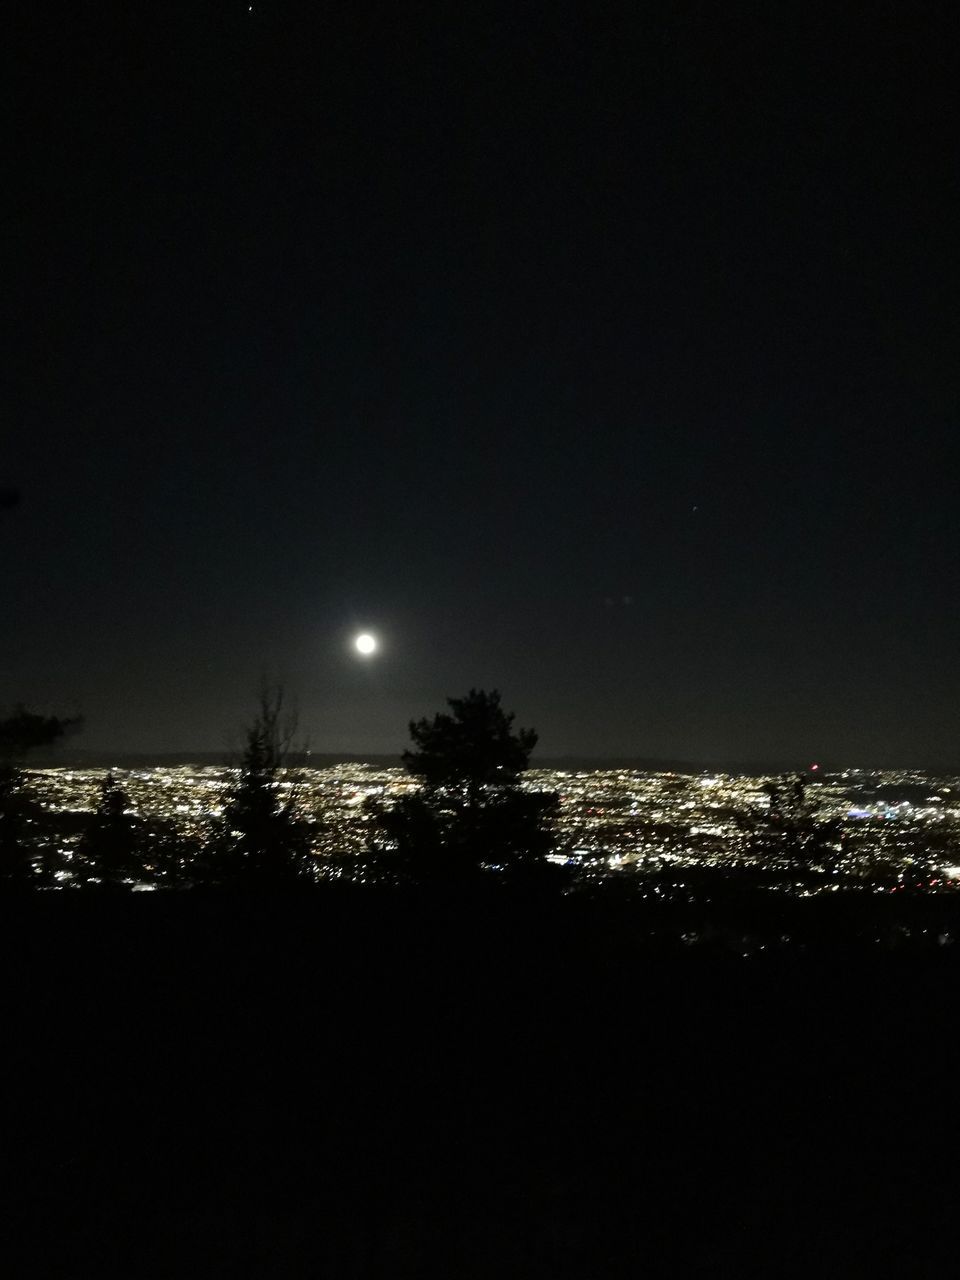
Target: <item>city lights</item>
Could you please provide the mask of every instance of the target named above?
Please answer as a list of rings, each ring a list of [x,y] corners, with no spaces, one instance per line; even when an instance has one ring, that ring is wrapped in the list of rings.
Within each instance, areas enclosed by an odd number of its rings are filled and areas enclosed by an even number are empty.
[[[821,771],[806,789],[800,834],[777,822],[769,794],[783,779],[716,774],[695,775],[627,770],[560,772],[544,769],[526,773],[524,787],[557,794],[560,803],[553,860],[571,867],[580,883],[611,878],[657,876],[659,894],[670,889],[664,877],[674,878],[679,891],[685,869],[746,870],[778,892],[791,892],[790,868],[803,861],[830,877],[829,889],[888,890],[895,884],[923,885],[932,892],[951,890],[960,882],[960,779],[933,779],[919,772]],[[290,770],[279,784],[284,793],[297,787],[300,807],[311,828],[319,874],[343,876],[359,866],[368,843],[370,817],[366,802],[372,799],[388,804],[416,790],[418,783],[402,770],[352,763],[321,769]],[[113,771],[138,815],[164,823],[190,839],[202,840],[222,812],[225,793],[235,780],[235,770],[220,767],[178,766]],[[33,771],[30,779],[45,808],[66,818],[93,810],[105,769],[50,768]],[[59,852],[68,862],[76,836],[65,834]],[[812,889],[795,885],[793,890],[806,896]]]

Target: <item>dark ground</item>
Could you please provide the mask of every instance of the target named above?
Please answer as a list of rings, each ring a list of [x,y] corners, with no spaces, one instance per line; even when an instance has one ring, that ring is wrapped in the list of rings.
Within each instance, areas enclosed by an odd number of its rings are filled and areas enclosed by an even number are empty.
[[[838,947],[743,957],[729,949],[657,949],[639,945],[626,916],[589,903],[464,908],[333,892],[303,903],[252,903],[159,893],[109,901],[78,895],[41,895],[3,904],[3,1252],[5,1277],[352,1277],[937,1276],[955,1273],[958,964],[950,947],[914,953]]]

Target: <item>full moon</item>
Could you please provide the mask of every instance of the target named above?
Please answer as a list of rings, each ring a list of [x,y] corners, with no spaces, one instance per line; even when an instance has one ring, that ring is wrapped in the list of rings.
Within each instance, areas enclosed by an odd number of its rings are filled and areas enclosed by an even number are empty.
[[[375,637],[368,633],[362,633],[355,638],[354,642],[354,646],[358,653],[364,656],[368,656],[374,653],[378,646]]]

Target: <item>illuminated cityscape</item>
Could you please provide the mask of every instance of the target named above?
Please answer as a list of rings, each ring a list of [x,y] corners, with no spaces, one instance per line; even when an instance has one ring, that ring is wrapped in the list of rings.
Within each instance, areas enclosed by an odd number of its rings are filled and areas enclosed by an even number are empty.
[[[960,1271],[951,1207],[960,1199],[954,1103],[960,1069],[960,666],[958,6],[948,3],[320,4],[316,2],[54,3],[5,10],[4,367],[0,461],[0,1062],[0,1280],[181,1280],[944,1280]]]
[[[612,770],[575,772],[541,769],[526,774],[525,787],[558,795],[557,848],[549,860],[570,867],[573,884],[654,877],[681,885],[683,870],[750,871],[755,879],[779,890],[807,895],[840,887],[889,892],[905,886],[939,893],[953,888],[960,872],[960,778],[931,776],[919,771],[847,770],[806,775],[799,791],[793,778]],[[369,800],[388,804],[418,785],[403,770],[352,763],[327,768],[289,770],[279,785],[286,792],[295,787],[299,807],[309,826],[321,878],[355,877],[362,866],[370,835]],[[201,841],[223,809],[225,793],[236,777],[233,770],[208,765],[112,770],[136,814],[190,840]],[[63,819],[59,850],[66,869],[84,819],[94,808],[106,770],[61,767],[35,770],[30,775],[35,794],[51,816]],[[778,817],[778,794],[785,790],[795,795],[793,811]],[[822,873],[818,882],[790,878],[798,864]],[[66,886],[72,877],[65,869],[58,880]]]

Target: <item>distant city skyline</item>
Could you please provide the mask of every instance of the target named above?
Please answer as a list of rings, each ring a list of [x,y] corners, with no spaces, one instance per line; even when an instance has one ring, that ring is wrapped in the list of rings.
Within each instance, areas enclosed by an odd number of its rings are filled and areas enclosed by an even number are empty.
[[[960,775],[938,780],[918,771],[842,771],[817,773],[796,800],[796,816],[816,825],[821,856],[801,852],[792,832],[764,819],[776,809],[768,780],[762,776],[695,776],[626,770],[567,772],[532,768],[524,785],[559,796],[552,861],[571,866],[582,883],[622,876],[667,876],[645,890],[655,897],[684,889],[685,874],[750,869],[758,884],[767,879],[771,890],[806,897],[842,888],[887,893],[905,881],[914,886],[919,867],[926,869],[924,882],[941,880],[943,891],[955,892],[958,882],[957,843],[960,838]],[[299,809],[311,828],[310,845],[320,875],[348,876],[369,850],[369,827],[363,816],[367,802],[395,802],[416,783],[403,769],[347,764],[298,774]],[[204,840],[223,808],[234,775],[227,769],[189,766],[122,770],[111,774],[136,813],[146,820],[164,822],[189,839]],[[98,802],[104,770],[54,768],[32,774],[32,784],[47,810],[64,815],[90,812]],[[797,856],[825,872],[819,883],[783,877],[786,866],[798,873]],[[70,855],[79,834],[68,827],[60,852]],[[61,883],[69,881],[69,856]],[[294,783],[280,781],[281,794]]]

